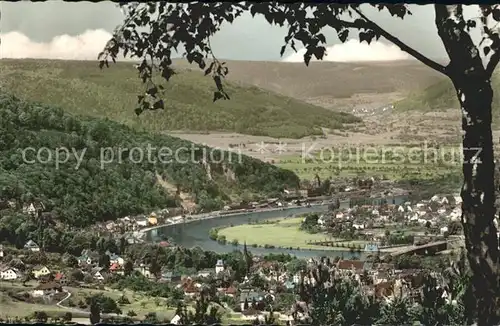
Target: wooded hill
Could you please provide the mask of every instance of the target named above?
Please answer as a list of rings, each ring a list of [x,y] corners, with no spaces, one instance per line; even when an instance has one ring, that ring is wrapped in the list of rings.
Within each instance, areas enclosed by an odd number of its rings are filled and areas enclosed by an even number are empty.
[[[243,195],[275,195],[285,187],[296,187],[300,181],[294,173],[246,156],[239,162],[237,156],[197,145],[198,149],[191,150],[193,143],[174,137],[138,131],[110,120],[84,117],[69,114],[59,108],[22,101],[10,95],[0,94],[0,201],[16,199],[20,205],[34,199],[41,200],[57,219],[70,225],[83,226],[136,213],[147,212],[151,209],[178,206],[174,193],[166,191],[156,178],[158,173],[166,182],[192,195],[201,208],[208,210],[220,208],[233,197]],[[148,145],[152,148],[168,148],[171,153],[178,153],[178,163],[173,154],[168,162],[160,163],[154,151],[150,161],[145,154],[141,162],[136,154],[132,155],[130,151],[122,151],[120,164],[117,149],[139,148],[136,152],[148,153]],[[56,149],[63,147],[70,149],[69,159],[57,167],[55,161]],[[101,164],[102,149],[107,147],[115,149],[115,156],[112,163]],[[204,157],[204,149],[206,153],[213,153],[213,157],[209,158],[210,168],[200,163]],[[83,159],[79,167],[77,157],[71,154],[71,148]],[[46,148],[37,159],[36,150]],[[47,160],[49,152],[53,159],[46,163],[38,162]],[[22,150],[31,147],[26,153],[24,158]]]

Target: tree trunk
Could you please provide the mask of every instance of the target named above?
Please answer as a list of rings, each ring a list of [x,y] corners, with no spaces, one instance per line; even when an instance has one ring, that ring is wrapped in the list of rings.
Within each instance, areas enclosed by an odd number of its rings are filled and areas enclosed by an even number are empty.
[[[489,73],[484,68],[478,47],[474,43],[466,28],[462,5],[451,5],[435,4],[435,9],[437,30],[450,59],[450,63],[446,68],[446,73],[454,84],[461,107],[462,113],[463,145],[464,159],[463,166],[464,182],[461,193],[463,201],[462,206],[462,221],[468,260],[473,273],[472,280],[476,302],[478,325],[499,325],[499,319],[497,313],[498,279],[498,243],[496,229],[494,223],[495,213],[494,165],[492,132],[491,128],[492,116],[492,103],[493,91],[491,85]],[[465,311],[468,316],[474,315],[473,311]]]
[[[464,182],[461,193],[463,201],[462,206],[462,221],[468,258],[473,274],[473,283],[477,301],[478,325],[498,325],[499,320],[497,314],[498,278],[498,261],[499,255],[497,233],[494,223],[495,213],[494,157],[491,125],[492,119],[491,111],[493,92],[489,79],[479,74],[467,75],[463,74],[452,78],[462,108],[463,148],[463,166]]]

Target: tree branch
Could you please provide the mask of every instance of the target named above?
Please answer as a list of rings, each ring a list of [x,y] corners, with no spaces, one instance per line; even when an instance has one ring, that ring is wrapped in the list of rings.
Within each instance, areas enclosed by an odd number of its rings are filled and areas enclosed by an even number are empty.
[[[487,64],[486,69],[486,73],[488,78],[492,78],[491,77],[495,69],[500,61],[500,49],[497,49],[492,55],[490,59]]]
[[[401,50],[406,52],[411,55],[415,58],[429,67],[447,76],[448,76],[446,68],[438,63],[428,58],[416,50],[412,48],[393,35],[388,32],[382,28],[374,22],[366,17],[358,8],[353,8],[356,13],[367,22],[367,27],[372,28],[376,32],[385,38],[389,41],[398,46]]]

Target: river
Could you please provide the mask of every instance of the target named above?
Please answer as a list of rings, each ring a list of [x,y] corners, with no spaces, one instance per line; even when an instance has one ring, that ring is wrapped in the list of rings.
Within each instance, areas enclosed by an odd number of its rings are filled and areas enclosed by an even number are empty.
[[[223,245],[209,238],[209,232],[211,228],[231,225],[235,226],[249,223],[249,219],[256,221],[260,221],[275,218],[285,217],[302,214],[310,212],[325,212],[328,208],[328,204],[316,204],[309,207],[302,206],[296,207],[287,207],[282,210],[274,209],[232,214],[219,216],[172,225],[167,225],[155,227],[146,231],[146,239],[150,241],[158,241],[165,237],[172,238],[176,244],[189,248],[198,246],[205,250],[215,251],[221,253],[226,252],[230,252],[236,249],[242,249],[243,245],[235,246],[229,244]],[[262,255],[270,253],[288,253],[301,258],[305,258],[325,256],[329,256],[333,257],[338,256],[348,259],[353,257],[362,258],[366,256],[364,253],[359,253],[347,251],[333,250],[308,250],[310,249],[299,250],[260,248],[249,247],[248,249],[255,254]],[[404,203],[408,198],[404,195],[399,195],[392,198],[392,204],[400,205]],[[349,199],[341,202],[340,208],[343,209],[349,208],[351,204]],[[368,199],[376,205],[376,199]]]
[[[238,225],[247,224],[250,219],[254,221],[260,221],[274,218],[285,217],[312,212],[325,212],[328,208],[328,204],[322,204],[309,207],[301,207],[285,208],[282,210],[268,210],[227,215],[175,225],[168,225],[147,231],[147,239],[151,241],[158,241],[162,238],[167,237],[172,238],[176,244],[189,248],[198,246],[204,249],[221,253],[232,251],[236,249],[242,250],[243,245],[235,246],[229,244],[223,245],[209,238],[209,232],[211,228],[229,225]],[[272,253],[288,253],[301,258],[306,258],[324,256],[351,258],[355,257],[361,258],[362,254],[348,251],[326,250],[294,250],[274,248],[256,248],[248,246],[248,250],[254,254],[261,255]]]

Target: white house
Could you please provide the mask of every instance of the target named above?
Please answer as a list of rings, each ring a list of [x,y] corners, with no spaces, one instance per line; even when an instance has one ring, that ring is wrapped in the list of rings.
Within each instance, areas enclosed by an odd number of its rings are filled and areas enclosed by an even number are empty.
[[[100,281],[104,280],[104,275],[102,274],[103,268],[99,267],[92,269],[92,275],[94,278],[95,279]]]
[[[440,231],[441,235],[442,235],[447,232],[448,232],[448,228],[449,227],[445,226],[441,228],[440,227]]]
[[[137,225],[143,227],[147,227],[149,222],[148,223],[148,219],[144,218],[142,219],[137,219],[136,222]]]
[[[22,210],[24,211],[24,212],[28,214],[33,215],[36,213],[36,210],[32,202],[31,204],[30,204]]]
[[[141,264],[141,266],[139,267],[134,268],[134,270],[138,271],[140,273],[145,277],[149,279],[149,278],[153,278],[154,276],[150,271],[148,267]]]
[[[34,290],[33,288],[32,295],[34,297],[38,297],[59,293],[63,291],[63,290],[61,285],[57,283],[53,282],[48,282],[50,283],[42,283],[38,285]]]
[[[224,271],[224,265],[223,260],[221,260],[219,259],[216,264],[215,267],[215,273],[217,274],[223,271]]]
[[[200,271],[199,271],[197,275],[199,276],[197,277],[202,277],[206,278],[210,276],[212,274],[212,270],[210,269],[204,269]]]
[[[0,245],[0,258],[3,258],[4,256],[3,245]]]
[[[180,322],[181,318],[179,315],[175,315],[171,320],[170,323],[176,325]]]
[[[365,228],[365,225],[363,224],[357,224],[353,223],[352,227],[357,230],[360,230]]]
[[[32,240],[30,240],[25,244],[24,249],[29,250],[33,252],[39,252],[40,250],[40,248],[37,243],[36,243]]]
[[[4,268],[0,268],[0,279],[5,280],[14,280],[20,278],[21,276],[20,272],[17,269],[9,267],[2,267]]]

